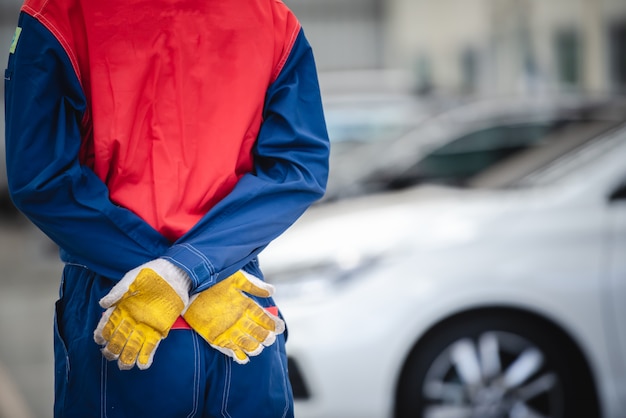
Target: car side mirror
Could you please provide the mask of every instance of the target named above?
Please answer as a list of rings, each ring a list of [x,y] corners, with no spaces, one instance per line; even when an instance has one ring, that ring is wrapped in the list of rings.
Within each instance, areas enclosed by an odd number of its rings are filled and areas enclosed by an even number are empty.
[[[625,180],[613,191],[609,197],[610,202],[626,200],[626,180]]]

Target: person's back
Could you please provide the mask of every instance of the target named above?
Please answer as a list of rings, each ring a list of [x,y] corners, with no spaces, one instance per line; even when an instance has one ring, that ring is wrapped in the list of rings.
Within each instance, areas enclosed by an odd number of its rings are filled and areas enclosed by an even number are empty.
[[[281,71],[300,29],[299,23],[284,5],[276,0],[186,1],[143,1],[37,0],[27,2],[24,10],[41,21],[60,41],[67,53],[89,103],[83,126],[86,135],[81,158],[107,184],[112,201],[132,210],[170,239],[175,240],[190,228],[213,206],[229,193],[242,175],[252,169],[252,149],[260,128],[266,91]]]

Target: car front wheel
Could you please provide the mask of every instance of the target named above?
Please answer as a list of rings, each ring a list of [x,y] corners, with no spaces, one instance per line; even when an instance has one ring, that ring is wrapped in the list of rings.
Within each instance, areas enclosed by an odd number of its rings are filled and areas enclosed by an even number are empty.
[[[561,333],[551,329],[533,318],[510,315],[479,315],[447,323],[432,331],[416,346],[407,362],[399,383],[397,394],[396,417],[453,418],[540,418],[597,417],[598,413],[594,387],[580,356],[574,353],[571,345]]]

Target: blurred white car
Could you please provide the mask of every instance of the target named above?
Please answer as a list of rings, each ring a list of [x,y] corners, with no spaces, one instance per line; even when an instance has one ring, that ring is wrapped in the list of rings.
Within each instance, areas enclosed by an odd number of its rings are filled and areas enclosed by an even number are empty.
[[[510,138],[516,149],[505,157],[493,159],[494,151],[504,149],[502,142],[481,140],[468,129],[460,140],[446,141],[410,163],[397,164],[402,185],[420,185],[314,206],[296,224],[262,253],[260,261],[268,279],[277,285],[276,299],[289,325],[287,349],[298,418],[373,418],[392,417],[461,418],[560,418],[625,417],[626,405],[626,154],[626,126],[612,119],[579,116],[526,142],[513,131],[500,140]],[[456,186],[427,185],[428,180]]]

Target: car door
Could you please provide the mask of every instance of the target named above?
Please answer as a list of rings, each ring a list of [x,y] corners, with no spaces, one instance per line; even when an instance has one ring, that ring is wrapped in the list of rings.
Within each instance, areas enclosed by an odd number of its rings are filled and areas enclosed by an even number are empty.
[[[614,371],[618,373],[618,386],[620,392],[622,404],[626,407],[626,359],[623,354],[626,350],[626,177],[612,193],[609,198],[610,236],[608,240],[608,254],[609,298],[612,302],[609,323],[614,325],[614,341],[616,346],[612,350],[614,357]]]

